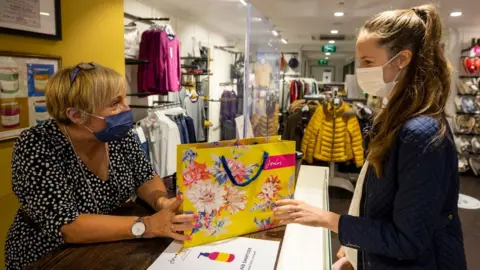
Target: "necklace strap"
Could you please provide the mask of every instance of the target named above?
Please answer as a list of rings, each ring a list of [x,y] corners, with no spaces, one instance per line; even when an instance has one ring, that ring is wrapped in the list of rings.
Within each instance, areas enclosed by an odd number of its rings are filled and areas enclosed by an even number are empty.
[[[96,209],[96,213],[100,215],[100,209],[97,201],[94,196],[93,190],[91,186],[90,180],[87,178],[84,170],[82,166],[80,158],[76,150],[72,140],[66,126],[63,126],[67,138],[71,146],[76,158],[78,166],[79,166],[80,170],[89,190],[89,192],[94,202]],[[109,177],[108,181],[112,181],[115,177],[115,173],[112,167],[112,176],[114,177],[110,177],[110,170],[111,164],[110,157],[107,144],[105,144],[105,151],[107,156],[108,176]],[[121,199],[121,193],[119,185],[118,184],[116,185],[118,194],[119,202]],[[114,184],[116,183],[111,183]]]

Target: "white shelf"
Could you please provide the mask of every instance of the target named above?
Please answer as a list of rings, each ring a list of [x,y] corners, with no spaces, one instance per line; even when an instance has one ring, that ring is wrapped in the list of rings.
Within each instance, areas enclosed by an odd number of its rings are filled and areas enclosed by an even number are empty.
[[[330,231],[326,229],[318,227],[312,227],[295,224],[289,224],[286,228],[276,270],[293,270],[291,269],[305,270],[330,269],[331,263]],[[309,204],[328,211],[328,195],[329,169],[324,167],[301,165],[300,169],[295,192],[295,199],[302,200]]]
[[[318,81],[315,83],[322,85],[345,85],[345,82],[326,82]]]

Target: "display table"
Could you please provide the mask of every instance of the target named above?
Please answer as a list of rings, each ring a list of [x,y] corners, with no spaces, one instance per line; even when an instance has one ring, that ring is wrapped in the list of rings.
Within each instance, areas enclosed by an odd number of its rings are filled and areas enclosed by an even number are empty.
[[[80,270],[99,269],[147,269],[173,240],[164,238],[143,239],[100,244],[80,245],[70,245],[60,251],[52,252],[30,266],[29,269],[46,269],[50,270],[59,269]],[[290,225],[250,234],[244,236],[259,239],[282,241],[281,247],[277,260],[277,269],[330,269],[330,235],[328,230],[297,225]],[[303,200],[316,206],[328,209],[328,168],[302,165],[300,169],[295,194],[296,199]],[[124,206],[115,214],[120,215],[128,215],[145,216],[151,214],[147,208],[139,204],[130,203]],[[321,265],[326,267],[318,267]]]

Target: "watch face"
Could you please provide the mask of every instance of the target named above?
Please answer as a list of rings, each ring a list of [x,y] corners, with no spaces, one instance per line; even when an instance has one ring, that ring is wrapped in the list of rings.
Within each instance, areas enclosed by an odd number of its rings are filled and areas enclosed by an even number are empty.
[[[133,235],[139,237],[137,236],[142,236],[145,232],[145,224],[141,222],[136,222],[132,227],[132,231]]]

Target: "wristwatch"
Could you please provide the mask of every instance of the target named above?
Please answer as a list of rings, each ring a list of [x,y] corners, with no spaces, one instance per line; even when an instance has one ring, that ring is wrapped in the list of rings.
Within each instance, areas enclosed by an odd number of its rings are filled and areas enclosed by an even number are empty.
[[[134,238],[142,238],[146,230],[146,226],[144,222],[143,221],[143,217],[139,217],[133,224],[131,230],[132,234],[136,237]]]

